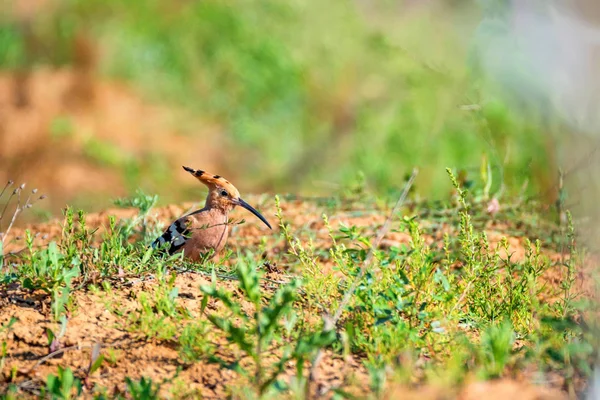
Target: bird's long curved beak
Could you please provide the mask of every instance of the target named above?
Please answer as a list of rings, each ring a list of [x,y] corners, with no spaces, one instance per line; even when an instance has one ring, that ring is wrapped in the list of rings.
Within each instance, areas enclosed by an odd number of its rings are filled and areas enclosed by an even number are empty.
[[[257,217],[265,224],[271,229],[272,229],[271,225],[269,223],[257,210],[240,198],[237,198],[239,199],[235,200],[236,204],[244,208],[249,211]]]

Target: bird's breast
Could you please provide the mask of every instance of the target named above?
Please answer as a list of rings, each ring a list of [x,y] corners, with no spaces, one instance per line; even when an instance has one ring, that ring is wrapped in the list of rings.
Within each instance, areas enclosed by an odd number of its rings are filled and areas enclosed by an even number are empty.
[[[194,259],[198,259],[204,254],[212,250],[215,254],[221,251],[225,245],[229,234],[229,228],[227,224],[227,215],[219,213],[212,213],[208,212],[204,215],[193,216],[191,227],[191,234],[184,247],[184,251],[187,257]]]

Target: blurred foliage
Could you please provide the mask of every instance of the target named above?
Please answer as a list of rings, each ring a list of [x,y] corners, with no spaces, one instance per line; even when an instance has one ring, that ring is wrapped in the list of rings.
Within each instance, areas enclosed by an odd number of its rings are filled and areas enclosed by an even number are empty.
[[[47,64],[59,66],[78,62],[73,39],[88,34],[100,50],[97,69],[104,77],[126,81],[151,101],[166,104],[183,111],[181,126],[187,116],[204,123],[185,130],[191,135],[219,135],[218,143],[228,147],[219,156],[224,173],[235,171],[233,178],[247,180],[246,188],[320,192],[353,181],[360,170],[372,188],[385,192],[399,187],[405,173],[417,165],[421,170],[418,192],[438,198],[450,190],[444,171],[446,166],[477,172],[482,159],[491,160],[496,192],[504,182],[509,190],[518,191],[525,180],[533,182],[528,188],[535,193],[556,176],[549,153],[548,128],[530,115],[521,115],[484,82],[474,63],[469,61],[470,40],[481,19],[481,12],[497,13],[502,1],[463,1],[418,3],[379,1],[220,1],[165,1],[66,0],[50,2],[47,10],[24,17],[0,17],[0,68],[13,69],[26,65]],[[120,149],[100,145],[100,140],[91,140],[85,153],[95,161],[121,170],[132,188],[142,179],[135,161],[114,153]],[[199,148],[197,165],[202,166],[203,154]]]

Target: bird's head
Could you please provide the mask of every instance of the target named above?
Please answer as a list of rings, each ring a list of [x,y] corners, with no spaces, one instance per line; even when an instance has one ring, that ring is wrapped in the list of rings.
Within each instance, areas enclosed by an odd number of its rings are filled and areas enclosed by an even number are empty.
[[[210,208],[217,208],[226,212],[232,210],[238,205],[249,211],[257,217],[271,229],[271,226],[268,222],[257,210],[241,199],[239,192],[228,180],[218,175],[214,175],[201,170],[195,170],[189,167],[183,166],[184,169],[198,179],[202,183],[208,187],[209,191],[206,202],[206,206]]]

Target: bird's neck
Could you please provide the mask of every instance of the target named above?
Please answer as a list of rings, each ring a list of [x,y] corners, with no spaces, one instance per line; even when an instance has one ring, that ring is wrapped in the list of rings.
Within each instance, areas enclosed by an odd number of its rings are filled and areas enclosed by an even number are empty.
[[[206,201],[204,209],[209,210],[213,212],[223,213],[226,217],[233,207],[232,207],[228,204],[222,204],[218,202],[212,202],[210,198]]]

